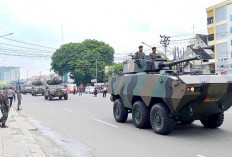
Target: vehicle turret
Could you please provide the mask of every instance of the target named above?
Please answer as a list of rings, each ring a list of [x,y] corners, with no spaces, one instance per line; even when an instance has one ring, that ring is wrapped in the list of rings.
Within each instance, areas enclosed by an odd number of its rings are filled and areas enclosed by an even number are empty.
[[[158,73],[162,71],[162,70],[166,71],[170,71],[172,66],[182,63],[187,62],[194,60],[200,60],[200,56],[198,56],[191,58],[175,61],[168,62],[166,59],[157,58],[153,60],[154,59],[151,59],[147,56],[145,56],[145,59],[129,60],[124,62],[124,66],[123,71],[124,74],[144,72],[156,72]]]

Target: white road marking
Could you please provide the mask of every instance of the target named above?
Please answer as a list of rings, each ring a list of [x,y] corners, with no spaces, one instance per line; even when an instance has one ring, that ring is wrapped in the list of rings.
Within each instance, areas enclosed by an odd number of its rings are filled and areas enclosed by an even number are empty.
[[[47,104],[52,106],[54,104],[48,103]]]
[[[94,119],[94,120],[107,125],[118,128],[118,126],[105,122],[97,119]]]
[[[197,157],[205,157],[205,156],[198,154]]]
[[[66,108],[62,108],[65,110],[71,112],[75,112],[71,110]]]

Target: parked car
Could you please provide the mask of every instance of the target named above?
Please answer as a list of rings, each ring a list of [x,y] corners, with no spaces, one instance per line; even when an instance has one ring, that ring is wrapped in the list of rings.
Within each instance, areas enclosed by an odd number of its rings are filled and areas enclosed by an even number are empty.
[[[88,94],[86,93],[93,94],[94,92],[94,87],[92,86],[87,86],[85,89],[85,93]]]

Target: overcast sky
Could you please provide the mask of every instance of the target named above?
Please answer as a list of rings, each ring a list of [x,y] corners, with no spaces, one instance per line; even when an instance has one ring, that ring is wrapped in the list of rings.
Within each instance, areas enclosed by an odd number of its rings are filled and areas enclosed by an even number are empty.
[[[152,45],[160,40],[159,34],[163,34],[171,36],[181,36],[170,39],[175,40],[187,38],[192,38],[193,23],[195,27],[195,33],[207,33],[207,19],[206,8],[221,2],[223,0],[1,0],[0,11],[0,36],[10,33],[15,33],[7,38],[50,47],[59,48],[62,43],[62,24],[63,26],[63,39],[64,43],[75,42],[81,42],[86,39],[95,39],[103,41],[111,45],[119,58],[121,54],[126,54],[137,51],[137,47],[141,44],[142,41]],[[7,40],[0,38],[0,53],[6,53],[0,56],[0,66],[16,66],[21,67],[21,78],[26,78],[28,69],[29,76],[42,74],[49,74],[50,64],[51,61],[49,57],[19,57],[6,55],[10,51],[6,49],[11,48],[11,53],[14,52],[22,54],[24,52],[15,52],[23,49],[16,47],[3,44],[15,45],[23,47],[29,47],[39,49],[37,52],[33,51],[33,54],[39,55],[41,50],[46,50],[46,53],[51,53],[54,49],[33,46]],[[170,45],[170,52],[173,47],[179,45]],[[143,48],[148,50],[148,47]]]

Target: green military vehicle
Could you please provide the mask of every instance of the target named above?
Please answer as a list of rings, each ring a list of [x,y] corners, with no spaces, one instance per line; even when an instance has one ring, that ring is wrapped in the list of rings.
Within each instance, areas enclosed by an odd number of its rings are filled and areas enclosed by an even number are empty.
[[[108,91],[111,95],[111,99],[114,103],[113,110],[114,117],[116,121],[122,123],[126,122],[129,113],[132,113],[133,124],[138,128],[145,128],[151,126],[155,133],[164,135],[170,133],[175,127],[177,122],[187,123],[191,123],[195,120],[200,120],[203,125],[208,128],[216,128],[222,125],[224,118],[224,112],[230,108],[232,104],[232,76],[212,74],[207,75],[194,73],[184,74],[176,73],[172,70],[172,66],[193,60],[198,60],[200,57],[191,58],[174,62],[167,62],[167,60],[157,58],[154,60],[150,60],[146,55],[146,59],[136,60],[129,60],[124,62],[123,74],[120,76],[110,77],[108,83]]]
[[[30,85],[25,85],[22,90],[22,93],[25,94],[30,93],[31,95],[32,91],[32,86]]]
[[[59,97],[59,99],[65,98],[64,99],[64,100],[68,100],[68,94],[66,88],[64,84],[60,84],[56,85],[48,85],[45,90],[45,94],[44,95],[46,101],[48,99],[50,101],[55,97]]]
[[[45,91],[45,87],[46,88],[44,85],[41,85],[37,86],[32,86],[32,96],[37,96],[39,94],[44,95]]]
[[[44,95],[45,89],[45,85],[42,84],[44,83],[40,80],[35,80],[37,81],[32,82],[32,86],[33,84],[32,89],[32,96],[35,96],[39,94]]]

